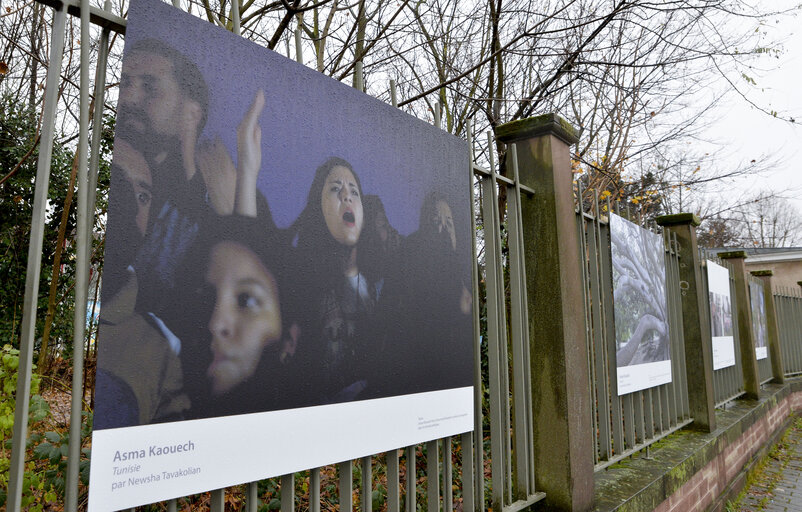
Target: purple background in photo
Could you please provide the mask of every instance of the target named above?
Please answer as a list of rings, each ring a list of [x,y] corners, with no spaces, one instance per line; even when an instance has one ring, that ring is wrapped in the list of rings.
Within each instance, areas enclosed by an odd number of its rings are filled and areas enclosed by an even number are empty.
[[[131,11],[139,11],[129,24],[126,48],[137,41],[136,35],[146,33],[161,39],[197,63],[207,82],[210,97],[208,120],[201,139],[221,138],[236,162],[236,129],[259,87],[265,91],[266,105],[260,118],[262,133],[262,168],[257,185],[267,199],[276,224],[284,229],[292,223],[304,207],[315,169],[330,156],[339,156],[350,162],[361,180],[364,194],[376,194],[382,199],[390,222],[403,236],[417,230],[420,206],[428,190],[440,190],[452,199],[458,239],[467,240],[470,236],[468,185],[468,154],[466,142],[348,86],[216,26],[159,2],[132,1]]]

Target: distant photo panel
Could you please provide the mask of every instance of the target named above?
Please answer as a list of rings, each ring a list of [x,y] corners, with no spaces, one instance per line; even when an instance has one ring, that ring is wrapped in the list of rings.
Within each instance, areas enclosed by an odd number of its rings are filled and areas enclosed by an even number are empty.
[[[711,329],[712,341],[713,365],[714,370],[735,365],[735,355],[732,318],[729,271],[724,267],[714,262],[707,260],[707,272],[709,295]]]
[[[752,319],[752,331],[756,355],[756,359],[764,359],[768,357],[767,343],[768,339],[767,321],[765,303],[762,284],[757,282],[750,282],[749,284]]]

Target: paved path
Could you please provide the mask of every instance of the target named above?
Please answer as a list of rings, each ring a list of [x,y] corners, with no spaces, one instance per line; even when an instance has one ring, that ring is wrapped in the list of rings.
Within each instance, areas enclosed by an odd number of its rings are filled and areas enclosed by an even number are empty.
[[[776,449],[774,448],[762,475],[758,476],[737,505],[730,510],[746,512],[802,512],[802,420],[797,420],[792,426]]]

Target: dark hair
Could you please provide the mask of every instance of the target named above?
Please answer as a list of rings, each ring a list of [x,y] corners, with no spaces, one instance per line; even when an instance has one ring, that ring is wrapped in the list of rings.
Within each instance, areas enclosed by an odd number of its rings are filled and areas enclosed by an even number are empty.
[[[384,205],[379,196],[375,195],[365,195],[362,201],[365,212],[365,223],[374,222],[381,213],[385,218],[387,217]]]
[[[377,280],[384,277],[384,269],[389,256],[387,248],[390,241],[382,242],[376,228],[376,220],[381,216],[387,218],[386,212],[380,197],[376,195],[364,195],[362,201],[364,216],[363,232],[360,237],[361,246],[357,255],[359,270],[372,280]],[[395,231],[387,222],[388,238],[389,231]]]
[[[202,131],[206,123],[208,114],[208,89],[204,78],[197,65],[177,50],[160,40],[150,38],[137,41],[127,53],[146,53],[163,57],[171,63],[173,70],[173,76],[181,91],[187,98],[197,103],[201,109],[201,117],[198,132]]]
[[[281,234],[274,228],[267,227],[257,218],[247,217],[236,215],[217,217],[214,221],[202,226],[196,244],[196,250],[189,252],[200,257],[190,271],[195,280],[202,280],[208,268],[212,251],[219,244],[225,242],[233,242],[245,247],[256,255],[263,266],[272,274],[281,295],[281,286],[287,277],[286,265],[288,259]]]
[[[329,231],[324,218],[322,209],[321,198],[326,179],[332,170],[336,167],[343,167],[349,170],[353,175],[357,184],[361,201],[362,195],[362,189],[359,177],[349,162],[339,157],[330,157],[321,165],[317,169],[308,193],[306,206],[292,226],[291,231],[297,238],[297,246],[299,250],[305,252],[310,251],[312,255],[327,256],[330,251],[336,251],[339,244],[332,236]]]
[[[437,213],[436,204],[441,201],[447,204],[452,210],[452,216],[454,212],[453,213],[452,203],[446,195],[438,191],[430,191],[425,197],[420,210],[419,226],[420,232],[427,232],[436,228],[432,220],[436,215]]]

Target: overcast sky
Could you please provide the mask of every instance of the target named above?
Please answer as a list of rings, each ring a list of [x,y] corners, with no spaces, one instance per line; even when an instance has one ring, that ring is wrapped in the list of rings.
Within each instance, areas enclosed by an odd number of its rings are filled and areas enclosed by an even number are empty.
[[[727,142],[724,158],[732,161],[731,165],[758,159],[763,155],[777,158],[777,164],[770,174],[741,180],[735,184],[740,191],[750,193],[762,190],[770,190],[781,193],[790,199],[802,216],[802,95],[802,30],[799,26],[802,21],[802,11],[797,10],[797,16],[774,17],[767,19],[768,40],[780,40],[783,52],[778,60],[769,55],[757,63],[767,71],[759,69],[748,70],[758,85],[746,96],[754,103],[766,109],[777,111],[779,116],[786,118],[793,117],[798,121],[796,125],[772,117],[750,106],[748,102],[734,95],[719,108],[720,119],[711,127],[710,135]],[[793,4],[798,2],[786,0],[782,2],[763,2],[764,8],[777,8],[777,4]]]

